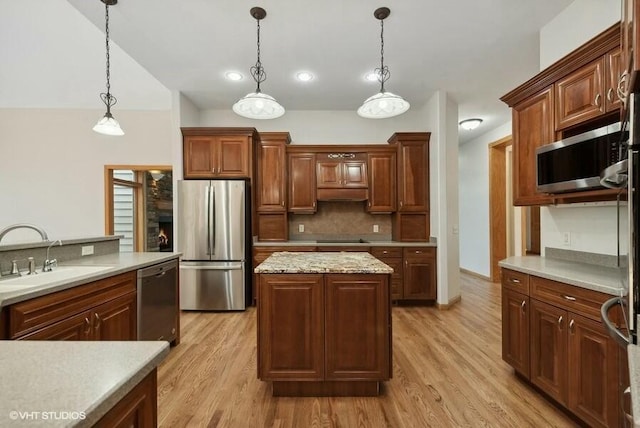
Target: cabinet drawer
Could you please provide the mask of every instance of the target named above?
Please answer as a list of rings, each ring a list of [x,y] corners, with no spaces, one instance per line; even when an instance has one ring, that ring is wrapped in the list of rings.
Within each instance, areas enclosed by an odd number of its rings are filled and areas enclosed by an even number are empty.
[[[594,291],[538,277],[530,276],[531,288],[531,296],[548,303],[571,311],[590,318],[596,321],[600,321],[600,308],[605,301],[612,297],[608,295]]]
[[[396,257],[401,258],[402,256],[402,247],[371,247],[371,253],[374,257],[379,258],[392,258]]]
[[[9,330],[10,338],[15,338],[57,322],[132,292],[136,292],[136,271],[129,272],[68,289],[14,304],[9,307]]]
[[[407,247],[403,248],[403,257],[419,255],[417,256],[423,255],[434,256],[435,258],[435,248],[433,247]]]
[[[511,290],[517,292],[527,295],[529,295],[529,274],[502,268],[502,285],[506,288]]]

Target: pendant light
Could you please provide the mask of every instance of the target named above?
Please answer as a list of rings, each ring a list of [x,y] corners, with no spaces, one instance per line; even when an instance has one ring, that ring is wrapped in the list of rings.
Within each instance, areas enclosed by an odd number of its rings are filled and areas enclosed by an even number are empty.
[[[373,71],[381,85],[380,92],[366,99],[362,105],[357,111],[358,115],[365,118],[376,119],[390,118],[401,114],[409,110],[410,104],[401,97],[390,92],[385,91],[385,82],[390,78],[390,72],[387,66],[384,65],[384,21],[390,14],[390,8],[382,7],[374,10],[374,17],[380,21],[381,29],[380,37],[381,39],[381,57],[380,68],[377,68]]]
[[[106,86],[107,92],[99,94],[106,107],[106,113],[93,128],[94,131],[101,134],[113,136],[122,136],[124,133],[116,119],[111,115],[111,107],[117,103],[117,99],[110,93],[110,60],[109,37],[109,6],[117,4],[117,0],[99,0],[105,4],[105,23],[106,45]]]
[[[285,113],[285,109],[271,96],[261,92],[260,83],[266,80],[266,74],[260,60],[260,21],[266,17],[266,12],[263,8],[257,7],[252,7],[250,11],[251,16],[255,18],[257,23],[257,62],[250,70],[252,76],[257,83],[257,87],[256,91],[248,94],[235,103],[232,108],[235,113],[241,116],[252,119],[272,119],[280,117]]]

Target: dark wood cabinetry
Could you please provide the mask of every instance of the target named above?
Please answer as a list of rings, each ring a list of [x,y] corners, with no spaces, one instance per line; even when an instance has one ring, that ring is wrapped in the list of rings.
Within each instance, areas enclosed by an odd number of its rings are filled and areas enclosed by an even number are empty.
[[[503,329],[502,338],[503,359],[553,399],[565,407],[590,426],[599,427],[618,427],[618,402],[619,350],[617,344],[608,336],[600,319],[599,308],[609,296],[601,293],[538,277],[503,269],[502,298]]]
[[[95,424],[95,428],[152,428],[157,427],[157,370],[155,368]]]
[[[258,239],[262,241],[284,241],[288,239],[287,203],[287,183],[288,177],[287,168],[286,145],[290,143],[290,137],[288,133],[280,132],[262,132],[260,136],[260,141],[256,151],[257,172],[256,177],[256,191],[257,231]]]
[[[391,267],[394,271],[391,276],[390,291],[392,300],[399,300],[403,298],[403,274],[404,270],[403,263],[403,254],[402,247],[371,247],[371,254],[383,262]]]
[[[289,178],[288,197],[288,211],[296,213],[315,213],[317,208],[316,189],[316,158],[314,153],[288,153]]]
[[[436,250],[433,246],[428,248],[404,248],[403,253],[404,264],[403,281],[403,300],[435,300],[437,296],[436,267]]]
[[[618,93],[618,87],[623,77],[623,70],[622,53],[619,47],[605,56],[605,70],[606,74],[605,79],[605,111],[607,113],[619,110],[622,108],[622,104],[621,99]]]
[[[273,246],[253,246],[253,258],[252,271],[261,263],[269,257],[272,253],[281,251],[298,252],[316,251],[316,245],[308,246]],[[257,301],[259,289],[258,284],[258,275],[254,273],[253,276],[253,298],[254,302]]]
[[[367,211],[371,213],[390,213],[396,211],[397,207],[396,186],[396,153],[368,153],[368,160],[369,187],[368,194]]]
[[[340,199],[363,200],[367,199],[367,193],[368,183],[366,153],[316,153],[316,180],[317,192],[316,196],[318,200],[333,200]]]

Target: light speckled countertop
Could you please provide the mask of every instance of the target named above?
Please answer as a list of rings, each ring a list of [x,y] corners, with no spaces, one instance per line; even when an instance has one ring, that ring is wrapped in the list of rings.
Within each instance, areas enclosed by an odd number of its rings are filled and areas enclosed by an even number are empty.
[[[630,344],[627,348],[628,356],[630,380],[632,413],[634,416],[634,427],[640,428],[640,348],[638,345]]]
[[[104,266],[109,268],[96,273],[79,275],[71,279],[60,280],[37,286],[26,286],[22,289],[4,292],[2,290],[2,283],[0,279],[0,308],[15,303],[73,287],[122,273],[142,268],[173,259],[178,258],[182,253],[156,252],[142,252],[138,253],[116,253],[98,256],[92,256],[74,260],[70,260],[60,264],[60,266]],[[48,273],[39,273],[43,276]]]
[[[393,273],[393,269],[368,253],[364,252],[276,252],[271,255],[263,262],[254,269],[255,273],[351,273],[374,274],[389,274]]]
[[[499,266],[536,276],[565,283],[584,288],[616,296],[626,295],[628,291],[622,288],[622,277],[627,274],[627,267],[620,269],[560,260],[537,256],[525,256],[521,257],[511,257],[499,262]]]
[[[0,391],[0,427],[88,427],[92,426],[159,364],[169,353],[169,342],[80,342],[58,341],[0,341],[0,377],[2,384]],[[85,418],[79,420],[80,412],[84,412]],[[51,412],[46,415],[42,412]]]

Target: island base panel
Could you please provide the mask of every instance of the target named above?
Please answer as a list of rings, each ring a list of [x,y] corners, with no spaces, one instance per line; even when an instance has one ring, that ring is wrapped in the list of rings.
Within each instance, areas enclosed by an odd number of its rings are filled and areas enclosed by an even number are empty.
[[[376,396],[380,395],[380,382],[376,381],[293,381],[272,381],[273,397],[318,397],[341,396]]]

